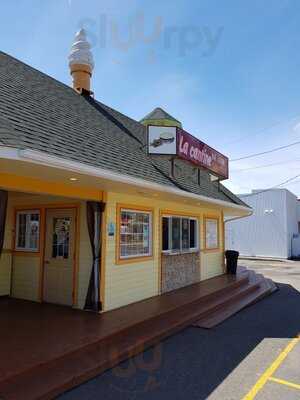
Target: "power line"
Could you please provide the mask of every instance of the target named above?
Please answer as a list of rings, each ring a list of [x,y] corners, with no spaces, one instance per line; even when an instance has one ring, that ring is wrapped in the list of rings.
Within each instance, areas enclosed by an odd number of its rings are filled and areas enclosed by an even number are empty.
[[[287,185],[291,185],[298,184],[300,183],[300,180],[296,180],[296,181],[288,183]]]
[[[251,197],[269,191],[273,189],[275,189],[283,185],[287,184],[300,177],[300,174],[297,174],[297,175],[282,182],[269,188],[259,191],[253,193],[247,194],[247,197]]]
[[[232,169],[231,172],[242,172],[252,170],[261,169],[274,166],[286,164],[297,162],[300,162],[300,159],[296,159],[292,160],[284,161],[274,163],[259,165],[261,166],[255,166],[246,168],[238,169]]]
[[[296,141],[298,142],[289,143],[291,144],[286,145],[271,149],[266,151],[253,154],[249,155],[234,159],[230,159],[230,162],[234,162],[246,159],[252,158],[263,155],[268,154],[281,150],[294,146],[300,144],[300,141]]]
[[[251,138],[252,139],[253,137],[263,133],[267,132],[273,128],[280,125],[287,124],[299,118],[300,118],[300,117],[299,113],[297,116],[291,117],[287,120],[283,121],[279,121],[272,124],[268,127],[264,128],[260,130],[255,133],[252,133],[250,134],[237,139],[235,139],[231,141],[224,144],[225,145],[229,145],[241,142]]]

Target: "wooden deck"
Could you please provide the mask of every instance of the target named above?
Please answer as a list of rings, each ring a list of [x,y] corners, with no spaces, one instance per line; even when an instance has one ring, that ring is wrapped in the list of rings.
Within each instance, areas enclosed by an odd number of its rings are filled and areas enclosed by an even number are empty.
[[[1,329],[0,334],[0,398],[5,400],[20,399],[50,399],[116,365],[120,362],[188,326],[192,324],[202,327],[212,327],[247,305],[270,293],[274,288],[271,283],[251,272],[242,269],[237,276],[224,275],[200,283],[99,315],[71,309],[64,307],[5,298],[0,300]]]

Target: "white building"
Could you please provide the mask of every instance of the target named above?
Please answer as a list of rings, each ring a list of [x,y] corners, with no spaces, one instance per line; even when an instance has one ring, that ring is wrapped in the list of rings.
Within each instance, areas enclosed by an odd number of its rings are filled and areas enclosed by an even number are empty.
[[[282,258],[300,257],[300,203],[296,196],[287,189],[272,189],[270,190],[254,190],[251,194],[240,195],[241,199],[253,208],[253,215],[249,217],[232,221],[226,222],[226,248],[236,250],[243,256]]]

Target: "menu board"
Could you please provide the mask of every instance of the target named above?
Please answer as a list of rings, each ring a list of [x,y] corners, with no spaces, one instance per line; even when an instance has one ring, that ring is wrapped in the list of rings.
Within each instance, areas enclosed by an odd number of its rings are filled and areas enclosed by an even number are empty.
[[[211,249],[218,248],[218,220],[214,219],[206,219],[206,247],[207,249]]]

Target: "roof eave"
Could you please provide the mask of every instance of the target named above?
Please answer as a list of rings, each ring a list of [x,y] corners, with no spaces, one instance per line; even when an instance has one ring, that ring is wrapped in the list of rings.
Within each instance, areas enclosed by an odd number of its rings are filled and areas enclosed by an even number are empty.
[[[29,149],[22,149],[10,147],[0,147],[0,158],[18,161],[24,161],[36,164],[69,171],[75,173],[83,174],[116,182],[152,190],[159,192],[166,192],[187,199],[192,199],[214,205],[245,213],[245,216],[252,214],[252,208],[233,203],[200,195],[182,190],[175,187],[160,184],[128,175],[115,172],[98,167],[78,162],[65,159],[42,152]]]

